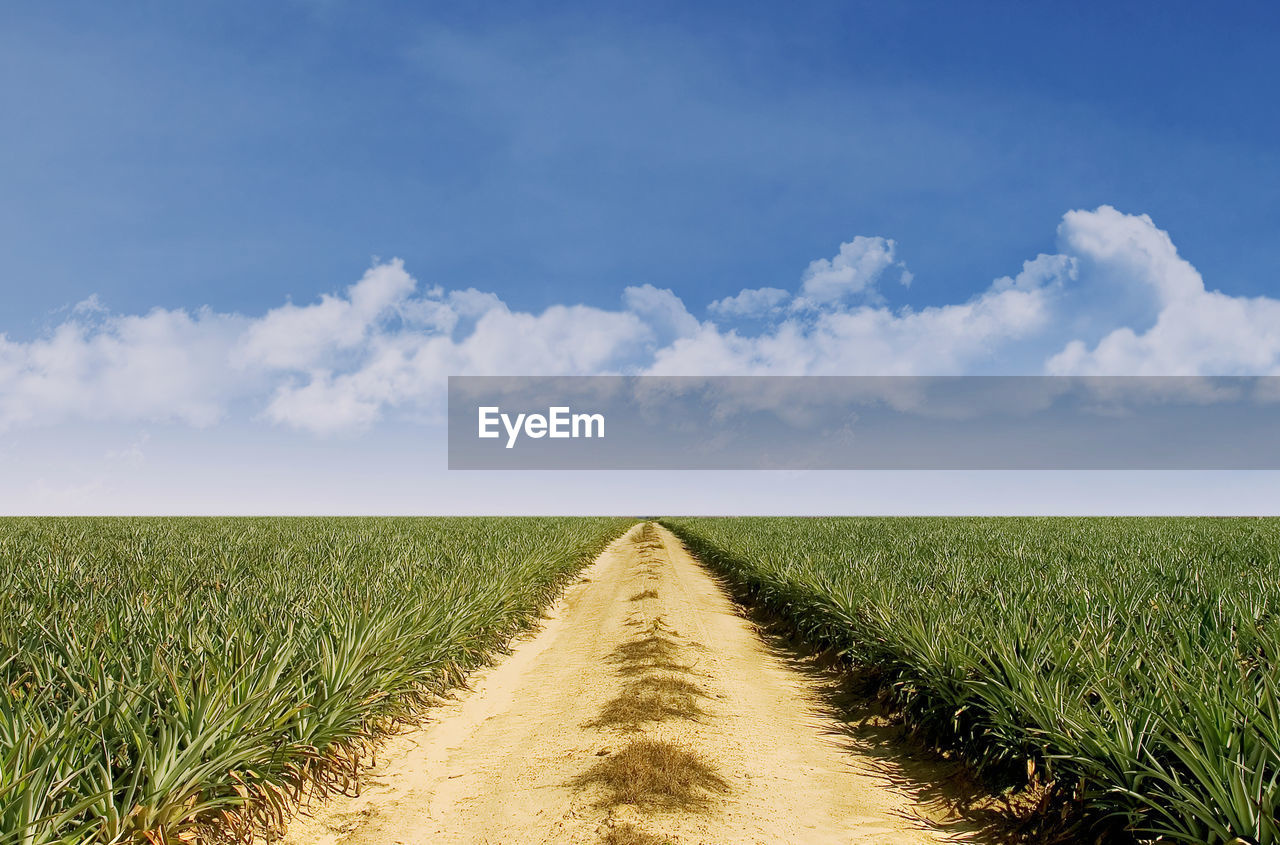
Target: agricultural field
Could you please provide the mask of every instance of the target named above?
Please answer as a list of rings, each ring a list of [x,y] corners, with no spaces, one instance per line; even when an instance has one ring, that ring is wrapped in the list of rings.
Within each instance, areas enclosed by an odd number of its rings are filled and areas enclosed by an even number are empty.
[[[344,519],[340,518],[88,519],[0,520],[0,844],[264,841],[350,842],[849,842],[873,830],[895,842],[987,841],[918,817],[912,796],[885,787],[893,765],[829,739],[845,730],[839,718],[809,711],[815,681],[771,652],[704,567],[784,629],[830,653],[919,741],[969,763],[987,789],[1019,796],[1020,825],[999,827],[1030,842],[1147,842],[1280,845],[1275,799],[1280,782],[1280,519],[674,518],[658,524],[606,518]],[[506,649],[514,635],[537,628],[476,687],[445,702],[441,695]],[[356,776],[382,755],[378,788],[356,789]],[[321,795],[318,814],[297,820],[298,801]]]
[[[342,786],[385,728],[413,715],[421,705],[502,648],[513,634],[529,627],[569,579],[630,523],[619,519],[407,519],[271,518],[153,519],[19,518],[0,521],[0,842],[10,844],[192,841],[211,830],[243,837],[280,824],[296,798],[317,783]]]
[[[663,521],[699,558],[806,637],[838,651],[860,668],[922,738],[960,753],[994,780],[1039,791],[1041,815],[1067,820],[1069,841],[1092,842],[1117,836],[1176,843],[1280,843],[1277,803],[1280,775],[1280,520],[1179,518],[1005,519],[702,518]]]

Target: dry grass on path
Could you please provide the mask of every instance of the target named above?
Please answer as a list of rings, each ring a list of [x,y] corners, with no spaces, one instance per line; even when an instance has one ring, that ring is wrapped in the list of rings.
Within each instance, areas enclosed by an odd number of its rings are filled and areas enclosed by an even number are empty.
[[[705,807],[713,797],[728,792],[729,784],[721,777],[716,768],[700,755],[667,741],[641,738],[592,767],[580,779],[581,785],[602,785],[609,793],[607,804],[633,804],[642,808],[693,810]]]

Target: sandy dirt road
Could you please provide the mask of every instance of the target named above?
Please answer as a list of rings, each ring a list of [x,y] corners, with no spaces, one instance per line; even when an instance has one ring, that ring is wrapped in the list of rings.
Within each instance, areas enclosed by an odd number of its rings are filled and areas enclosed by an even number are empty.
[[[293,821],[286,841],[292,845],[381,845],[429,843],[636,843],[807,843],[896,843],[906,845],[944,840],[915,814],[912,798],[889,785],[882,762],[848,748],[837,726],[821,715],[810,680],[771,653],[714,580],[665,528],[650,523],[637,525],[609,546],[553,608],[541,630],[515,643],[513,653],[474,677],[471,689],[437,709],[428,725],[390,739],[358,797],[339,797]]]

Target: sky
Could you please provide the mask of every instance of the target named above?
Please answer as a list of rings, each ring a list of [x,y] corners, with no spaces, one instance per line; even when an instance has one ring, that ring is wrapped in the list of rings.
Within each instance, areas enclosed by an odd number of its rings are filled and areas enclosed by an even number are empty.
[[[1280,112],[1274,108],[1280,14],[1272,4],[1108,3],[567,4],[510,3],[451,9],[424,4],[297,0],[277,3],[9,4],[0,40],[0,513],[370,513],[669,512],[908,513],[1280,513],[1280,477],[1272,473],[449,473],[442,431],[444,379],[450,374],[1280,374]]]

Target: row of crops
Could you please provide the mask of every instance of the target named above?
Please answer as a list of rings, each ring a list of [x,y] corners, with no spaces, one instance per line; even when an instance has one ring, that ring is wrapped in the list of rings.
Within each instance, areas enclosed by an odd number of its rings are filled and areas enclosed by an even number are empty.
[[[1187,843],[1280,843],[1277,803],[1280,778],[1280,519],[866,519],[710,518],[664,520],[693,551],[814,641],[834,646],[877,676],[911,724],[934,742],[960,750],[993,778],[1040,778],[1074,821],[1073,841],[1092,841],[1102,835]]]
[[[179,842],[277,825],[302,792],[319,784],[342,787],[381,730],[404,718],[531,623],[570,576],[628,524],[617,519],[10,519],[0,523],[0,843]]]

